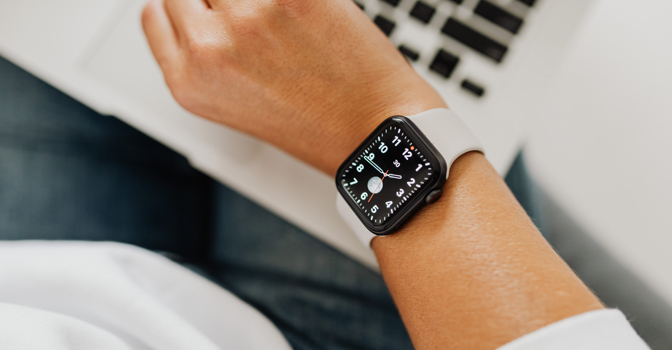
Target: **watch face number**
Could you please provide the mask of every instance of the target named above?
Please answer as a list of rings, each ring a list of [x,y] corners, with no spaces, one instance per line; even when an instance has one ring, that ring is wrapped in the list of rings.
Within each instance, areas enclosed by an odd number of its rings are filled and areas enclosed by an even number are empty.
[[[403,153],[404,154],[402,154],[405,159],[408,160],[412,157],[413,154],[412,153],[408,148],[406,148]]]
[[[435,158],[431,155],[431,151],[427,149],[405,130],[408,126],[402,126],[398,123],[390,123],[390,125],[378,129],[377,134],[372,134],[367,140],[339,171],[340,185],[350,196],[360,214],[360,218],[365,217],[373,226],[383,225],[394,219],[409,203],[414,202],[425,187],[433,185],[436,181],[434,173],[437,167]]]

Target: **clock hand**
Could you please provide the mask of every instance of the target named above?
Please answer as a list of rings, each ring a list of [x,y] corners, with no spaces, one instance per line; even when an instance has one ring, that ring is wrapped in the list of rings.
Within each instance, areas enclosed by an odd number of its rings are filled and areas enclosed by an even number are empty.
[[[363,158],[373,167],[379,172],[382,174],[384,173],[382,169],[370,159],[366,156]]]
[[[393,174],[388,174],[387,177],[394,179],[402,179],[402,176],[401,175]]]

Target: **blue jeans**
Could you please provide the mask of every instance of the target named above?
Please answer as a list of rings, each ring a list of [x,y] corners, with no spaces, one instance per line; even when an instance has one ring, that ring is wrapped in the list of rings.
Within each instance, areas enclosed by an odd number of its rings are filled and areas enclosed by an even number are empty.
[[[295,349],[413,349],[410,340],[381,276],[350,259],[292,225],[190,167],[186,159],[115,118],[102,116],[0,58],[0,240],[24,239],[114,241],[132,244],[163,253],[203,274],[257,308],[276,324]],[[538,226],[542,217],[520,156],[505,180]],[[558,243],[559,252],[582,259],[576,248]],[[598,291],[602,288],[606,295],[617,287],[597,284],[590,287]],[[654,326],[665,321],[661,315],[652,322]],[[581,276],[582,266],[591,266],[584,262],[577,269]],[[656,334],[664,334],[664,327]]]

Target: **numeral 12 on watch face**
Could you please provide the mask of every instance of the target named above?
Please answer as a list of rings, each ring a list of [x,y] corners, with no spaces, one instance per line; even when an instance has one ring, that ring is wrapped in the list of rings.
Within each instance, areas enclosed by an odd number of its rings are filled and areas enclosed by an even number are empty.
[[[380,226],[394,220],[399,213],[404,211],[404,208],[421,196],[426,187],[435,185],[441,169],[437,169],[436,159],[431,154],[431,150],[427,149],[411,132],[398,123],[391,122],[370,136],[339,170],[337,177],[337,182],[340,187],[341,193],[346,193],[352,202],[351,206],[358,212],[360,219],[367,220],[372,226]]]

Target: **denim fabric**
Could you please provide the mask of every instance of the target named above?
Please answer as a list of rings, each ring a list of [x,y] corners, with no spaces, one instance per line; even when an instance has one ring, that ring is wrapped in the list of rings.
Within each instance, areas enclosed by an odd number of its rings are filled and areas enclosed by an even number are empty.
[[[214,183],[204,175],[190,167],[187,160],[115,118],[102,116],[0,58],[0,239],[64,239],[121,241],[157,250],[174,252],[196,261],[204,254],[209,228],[210,204]]]
[[[163,252],[180,259],[260,310],[277,325],[295,349],[411,349],[412,345],[381,276],[373,272],[224,186],[216,183],[188,165],[184,158],[115,118],[102,116],[0,58],[0,239],[110,240],[128,243]],[[507,180],[518,197],[524,200],[529,198],[521,160],[517,161]],[[533,214],[529,199],[522,204]]]
[[[279,327],[295,349],[412,349],[411,343],[387,289],[380,275],[369,270],[257,205],[221,185],[218,189],[213,240],[210,250],[212,278],[263,312]]]

